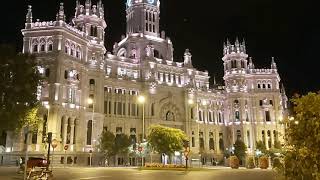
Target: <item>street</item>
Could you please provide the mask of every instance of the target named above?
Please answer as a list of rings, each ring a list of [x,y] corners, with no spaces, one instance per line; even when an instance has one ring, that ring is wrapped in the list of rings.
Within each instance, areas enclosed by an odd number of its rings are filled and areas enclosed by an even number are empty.
[[[133,168],[95,168],[76,167],[72,168],[59,168],[53,169],[54,176],[53,180],[121,180],[258,180],[275,180],[275,174],[270,170],[264,170],[256,169],[252,170],[242,169],[228,169],[224,168],[218,169],[209,169],[198,171],[191,171],[187,172],[181,171],[173,171],[151,170],[140,170]],[[16,174],[16,168],[12,167],[0,167],[0,180],[17,180],[22,179],[22,175]]]

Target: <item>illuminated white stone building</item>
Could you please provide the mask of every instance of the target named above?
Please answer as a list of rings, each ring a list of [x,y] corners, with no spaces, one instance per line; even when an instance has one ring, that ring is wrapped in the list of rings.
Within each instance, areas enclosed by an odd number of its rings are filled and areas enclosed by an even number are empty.
[[[46,154],[47,148],[43,140],[47,132],[53,132],[53,138],[60,142],[55,150],[54,163],[59,163],[67,158],[69,163],[76,164],[88,164],[89,151],[93,150],[94,164],[98,164],[100,156],[96,147],[99,137],[103,130],[110,130],[116,134],[123,133],[130,135],[133,141],[140,142],[142,131],[142,105],[137,102],[138,95],[145,95],[145,124],[146,132],[150,124],[159,124],[184,130],[190,139],[192,157],[198,158],[200,153],[203,161],[210,162],[212,157],[216,159],[221,159],[226,148],[230,148],[237,139],[242,139],[248,147],[248,153],[253,153],[256,141],[263,140],[268,148],[272,147],[276,140],[282,141],[283,126],[279,123],[285,114],[287,100],[284,92],[280,87],[280,79],[275,62],[272,58],[271,69],[256,69],[251,59],[246,53],[245,43],[237,40],[232,44],[228,41],[224,46],[223,52],[224,76],[225,86],[210,85],[208,72],[202,72],[193,67],[191,52],[186,48],[183,62],[178,62],[173,59],[173,44],[159,28],[160,0],[127,0],[127,32],[120,42],[114,44],[113,52],[107,52],[104,45],[105,29],[107,25],[104,19],[104,9],[101,1],[94,5],[87,0],[83,6],[77,0],[75,16],[71,23],[66,22],[63,4],[61,4],[55,21],[44,22],[33,19],[31,5],[27,12],[25,27],[22,31],[23,37],[23,53],[35,54],[39,62],[39,69],[47,81],[38,89],[39,98],[44,105],[50,105],[49,113],[44,107],[41,116],[45,121],[44,125],[39,125],[39,133],[31,138],[29,148],[32,155]],[[6,152],[5,161],[14,161],[24,151],[23,133],[15,137],[8,131],[6,145]],[[94,99],[93,105],[88,103],[88,98]],[[160,160],[160,155],[154,155],[154,160]],[[64,153],[63,148],[67,144],[69,149]],[[135,164],[133,159],[129,159],[131,164]],[[121,157],[117,163],[122,163]]]

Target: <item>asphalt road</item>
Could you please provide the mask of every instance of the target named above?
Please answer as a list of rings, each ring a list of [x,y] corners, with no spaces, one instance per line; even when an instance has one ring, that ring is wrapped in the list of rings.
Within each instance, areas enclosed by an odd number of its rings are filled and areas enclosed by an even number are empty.
[[[267,170],[253,169],[255,170],[239,169],[235,170],[229,169],[214,169],[199,171],[192,171],[188,172],[180,171],[171,171],[149,170],[141,170],[130,168],[58,168],[54,170],[54,180],[275,180],[275,174],[271,170]],[[16,175],[16,168],[0,167],[0,180],[22,180],[22,175]]]

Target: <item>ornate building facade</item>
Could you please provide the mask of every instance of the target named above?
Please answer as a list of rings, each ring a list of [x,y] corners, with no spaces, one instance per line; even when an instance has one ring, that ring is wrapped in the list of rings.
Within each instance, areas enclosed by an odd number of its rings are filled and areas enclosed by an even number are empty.
[[[256,141],[263,141],[267,148],[272,148],[277,141],[283,141],[282,135],[285,129],[280,123],[285,114],[287,98],[280,85],[280,80],[276,64],[272,58],[270,69],[257,69],[246,52],[245,42],[236,40],[233,45],[229,41],[224,44],[222,61],[224,68],[224,76],[225,86],[210,85],[208,72],[202,72],[193,67],[191,52],[186,48],[183,62],[174,61],[172,41],[159,28],[160,0],[127,0],[126,18],[127,26],[126,34],[120,42],[114,44],[113,52],[107,52],[104,43],[105,31],[107,24],[104,19],[104,7],[100,0],[94,6],[90,0],[86,0],[84,6],[77,0],[74,18],[70,24],[65,21],[64,7],[61,2],[55,21],[44,22],[33,19],[31,6],[29,6],[26,18],[25,27],[22,31],[23,37],[23,53],[30,53],[36,55],[39,65],[39,70],[45,79],[44,83],[38,89],[38,97],[44,106],[41,112],[44,122],[39,126],[38,133],[34,133],[30,139],[29,148],[31,155],[37,155],[46,154],[47,148],[45,141],[47,132],[53,132],[53,138],[59,142],[54,151],[54,163],[89,164],[89,153],[92,149],[95,164],[99,163],[98,141],[101,134],[106,129],[116,134],[123,133],[129,135],[133,142],[140,142],[142,133],[142,116],[144,116],[146,133],[150,124],[159,124],[184,130],[190,139],[191,157],[198,158],[200,153],[203,162],[209,162],[212,158],[219,159],[223,158],[224,150],[232,150],[232,146],[237,139],[243,140],[248,148],[248,153],[254,153]],[[5,146],[5,156],[1,158],[7,162],[13,161],[24,152],[25,142],[24,132],[15,136],[8,131]],[[141,95],[146,99],[143,107],[136,99]],[[160,155],[154,154],[155,159],[160,159]],[[92,103],[88,103],[88,98],[93,99]],[[132,158],[130,164],[135,164]],[[116,163],[121,164],[122,159]],[[68,149],[64,150],[66,144]]]

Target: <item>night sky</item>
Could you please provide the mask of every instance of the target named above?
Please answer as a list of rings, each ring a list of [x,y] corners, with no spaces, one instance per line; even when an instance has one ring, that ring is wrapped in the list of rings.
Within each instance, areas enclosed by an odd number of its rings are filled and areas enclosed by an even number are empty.
[[[222,59],[223,42],[228,38],[232,41],[237,37],[246,39],[247,52],[255,64],[256,68],[270,67],[271,57],[275,58],[282,81],[286,88],[289,97],[294,93],[303,93],[320,90],[319,66],[320,38],[320,29],[319,10],[314,1],[268,0],[161,0],[160,26],[174,43],[175,61],[182,61],[184,49],[189,48],[193,56],[193,66],[201,70],[208,70],[211,77],[216,76],[217,82],[222,83],[223,72]],[[33,6],[33,18],[42,21],[54,20],[59,7],[59,2],[64,2],[68,22],[74,16],[75,0],[11,0],[1,7],[1,17],[0,42],[14,44],[18,50],[22,50],[22,36],[20,31],[24,26],[28,3]],[[107,22],[106,41],[108,51],[112,51],[112,46],[116,41],[120,41],[121,35],[125,33],[125,0],[103,0],[105,7],[105,17]],[[91,0],[94,4],[96,0]]]

